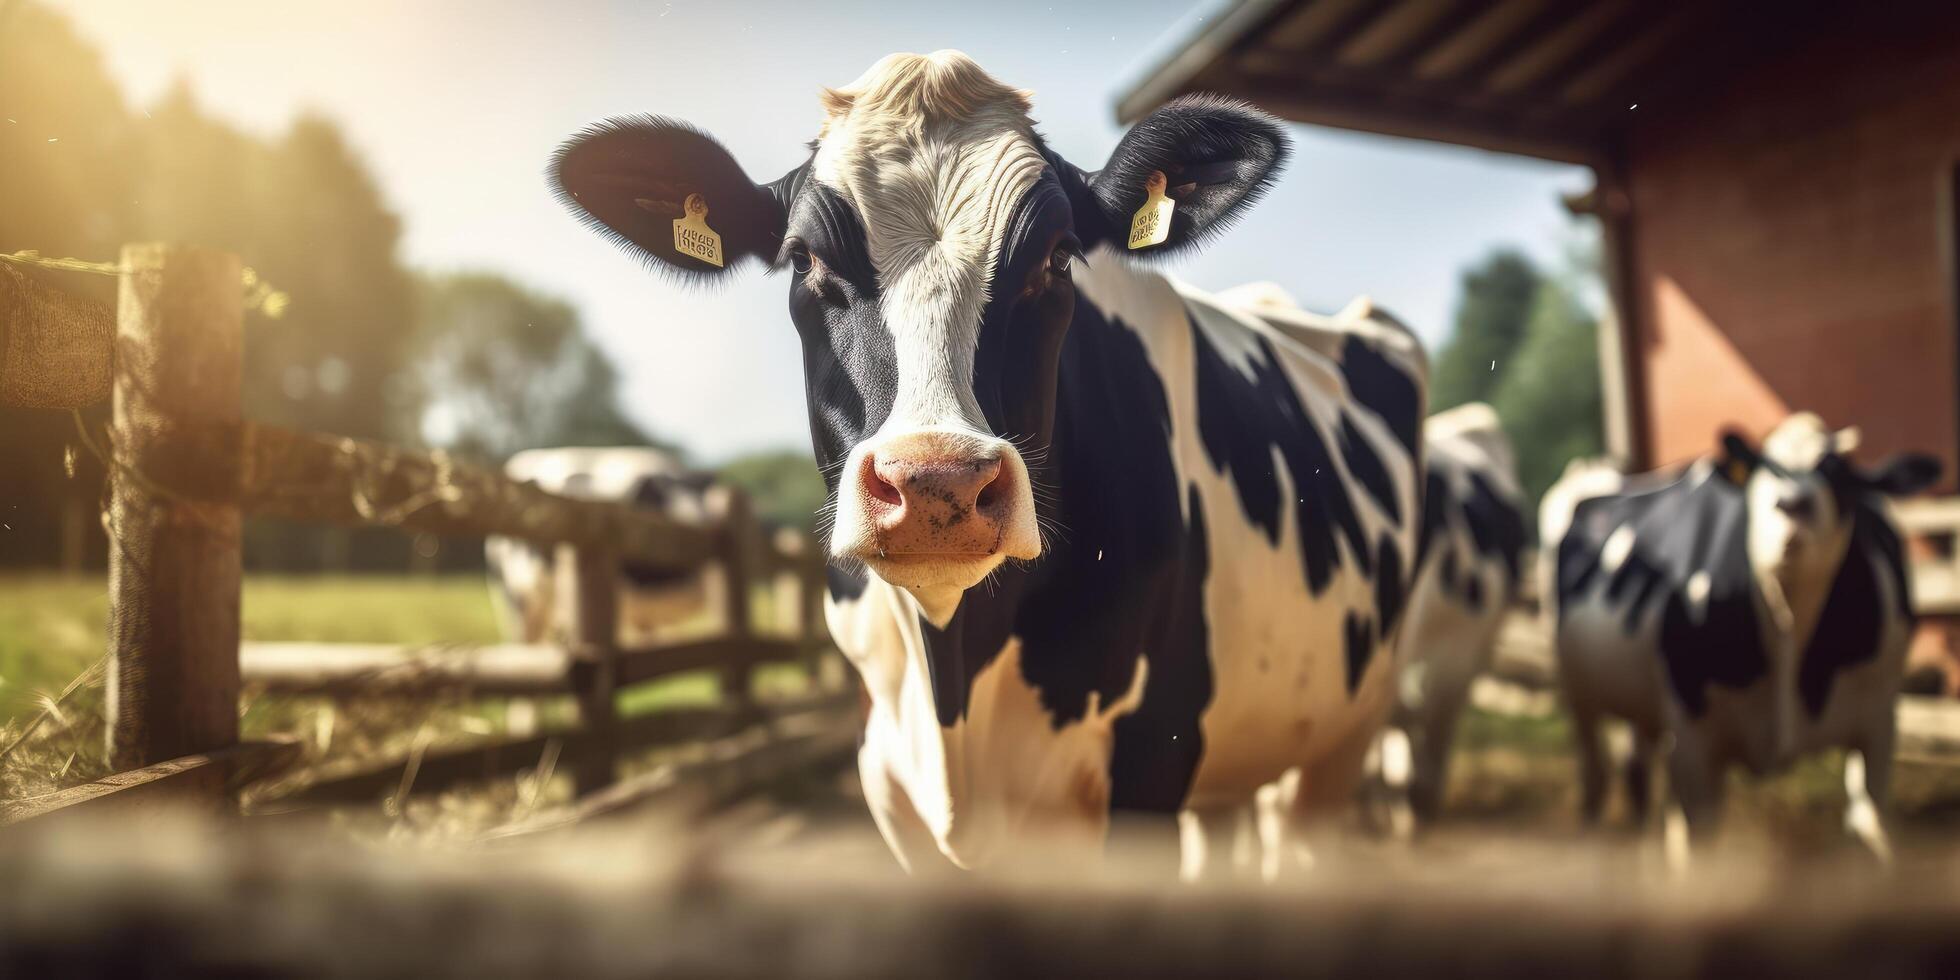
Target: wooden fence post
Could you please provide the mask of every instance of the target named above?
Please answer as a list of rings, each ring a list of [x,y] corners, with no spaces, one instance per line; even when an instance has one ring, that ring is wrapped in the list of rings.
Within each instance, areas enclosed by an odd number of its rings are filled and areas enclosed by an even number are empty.
[[[123,249],[112,396],[114,469],[109,517],[110,653],[105,695],[111,765],[126,770],[231,747],[238,739],[241,548],[241,509],[233,502],[240,477],[242,286],[239,259],[227,253],[183,246],[141,243]],[[225,791],[222,781],[208,780],[195,791],[220,797]]]
[[[746,642],[754,636],[752,617],[752,590],[760,548],[759,532],[747,494],[734,487],[716,486],[708,500],[710,510],[718,519],[717,527],[724,580],[724,630],[733,648],[743,651],[740,657],[722,672],[722,695],[726,703],[740,711],[752,707],[751,684],[752,665],[748,657],[750,645]]]
[[[572,767],[576,793],[582,796],[613,784],[617,774],[616,694],[618,683],[618,624],[617,595],[621,561],[614,550],[605,546],[560,547],[560,560],[570,560],[571,578],[572,644],[579,659],[573,677],[581,717],[591,748]]]

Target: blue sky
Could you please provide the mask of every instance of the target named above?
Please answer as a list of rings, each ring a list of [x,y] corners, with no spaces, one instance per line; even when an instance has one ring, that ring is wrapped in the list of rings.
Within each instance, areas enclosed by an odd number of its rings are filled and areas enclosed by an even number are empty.
[[[551,199],[540,173],[554,145],[598,117],[645,111],[686,118],[719,136],[756,179],[772,179],[799,162],[820,121],[818,87],[844,84],[890,52],[963,49],[1005,82],[1035,90],[1035,114],[1051,144],[1082,167],[1097,168],[1121,135],[1112,111],[1114,96],[1218,5],[1190,0],[1127,0],[1119,5],[978,0],[955,3],[674,1],[362,0],[50,0],[71,15],[139,105],[153,101],[175,77],[188,76],[206,107],[256,131],[275,132],[303,108],[335,117],[377,174],[385,196],[405,220],[404,257],[428,269],[488,268],[577,302],[593,335],[622,365],[631,414],[710,462],[752,448],[808,445],[798,353],[786,313],[785,284],[752,270],[722,288],[689,290],[658,279],[578,225]],[[1295,160],[1275,191],[1239,227],[1170,271],[1209,289],[1262,278],[1278,282],[1309,308],[1331,309],[1364,292],[1415,326],[1433,344],[1447,333],[1460,270],[1498,244],[1513,244],[1555,266],[1575,236],[1556,196],[1591,184],[1583,169],[1436,145],[1297,126]]]

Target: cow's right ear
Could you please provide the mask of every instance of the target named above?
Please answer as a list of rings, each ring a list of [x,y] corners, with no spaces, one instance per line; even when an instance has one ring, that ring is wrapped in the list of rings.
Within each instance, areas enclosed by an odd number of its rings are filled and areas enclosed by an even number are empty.
[[[779,251],[786,227],[785,181],[761,186],[750,180],[725,148],[708,135],[684,122],[655,116],[613,118],[587,128],[562,144],[549,166],[549,178],[558,196],[594,229],[628,250],[658,261],[661,267],[690,278],[718,275],[748,256],[772,263]],[[719,248],[712,248],[705,236],[678,230],[690,197],[698,194],[707,211],[699,220],[719,238]],[[720,264],[702,256],[720,257]]]
[[[1739,486],[1747,483],[1750,475],[1760,462],[1760,454],[1745,436],[1734,430],[1725,430],[1720,438],[1721,451],[1716,463],[1718,472],[1730,482]]]

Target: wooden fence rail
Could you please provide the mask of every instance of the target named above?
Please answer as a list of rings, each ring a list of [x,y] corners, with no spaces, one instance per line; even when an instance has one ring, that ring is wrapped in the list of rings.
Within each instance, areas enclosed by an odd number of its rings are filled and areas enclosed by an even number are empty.
[[[240,748],[237,704],[242,683],[285,692],[403,696],[458,689],[481,695],[571,695],[581,710],[577,729],[432,753],[419,759],[418,785],[428,789],[534,766],[546,742],[558,740],[581,794],[610,785],[622,750],[665,741],[718,736],[784,709],[755,704],[751,672],[765,663],[814,663],[826,640],[821,620],[822,561],[799,535],[765,540],[743,493],[724,486],[710,490],[711,525],[699,528],[625,504],[567,498],[446,455],[259,425],[241,418],[242,316],[238,258],[202,248],[150,244],[124,249],[118,306],[113,312],[0,266],[0,405],[68,409],[109,401],[110,666],[106,702],[113,776],[34,808],[36,816],[140,788],[224,800],[247,778],[268,774],[298,756],[291,746],[270,752]],[[469,651],[370,644],[240,644],[241,522],[246,514],[443,535],[515,537],[558,549],[575,582],[567,631],[555,645],[494,645]],[[616,599],[622,560],[680,573],[718,565],[726,582],[723,632],[716,637],[638,649],[619,647]],[[620,688],[704,668],[719,672],[723,708],[643,718],[615,717]],[[750,617],[752,592],[764,583],[795,583],[797,622],[792,636],[759,635]],[[360,798],[398,778],[409,760],[395,760],[326,778],[296,800]]]

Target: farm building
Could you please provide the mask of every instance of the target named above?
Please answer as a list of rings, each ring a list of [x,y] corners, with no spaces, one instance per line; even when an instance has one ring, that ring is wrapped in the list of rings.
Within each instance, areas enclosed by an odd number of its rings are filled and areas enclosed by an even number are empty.
[[[1920,3],[1853,7],[1822,3],[1642,3],[1569,0],[1245,0],[1206,20],[1167,59],[1120,96],[1118,114],[1127,122],[1185,91],[1241,96],[1291,120],[1586,165],[1597,175],[1594,191],[1569,205],[1597,215],[1604,230],[1606,277],[1615,310],[1601,344],[1608,446],[1630,468],[1676,464],[1709,451],[1720,428],[1734,425],[1760,436],[1791,410],[1813,409],[1835,425],[1859,425],[1866,459],[1912,448],[1941,456],[1950,493],[1960,461],[1960,289],[1960,5]],[[1917,592],[1927,614],[1960,613],[1960,584],[1950,559],[1960,502],[1915,501],[1902,516],[1921,538]],[[1953,622],[1933,620],[1921,638],[1919,656],[1953,655]]]

